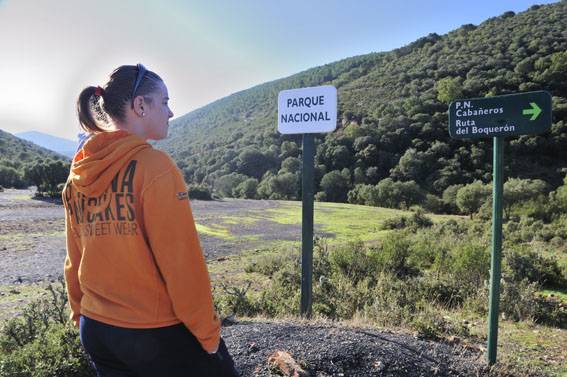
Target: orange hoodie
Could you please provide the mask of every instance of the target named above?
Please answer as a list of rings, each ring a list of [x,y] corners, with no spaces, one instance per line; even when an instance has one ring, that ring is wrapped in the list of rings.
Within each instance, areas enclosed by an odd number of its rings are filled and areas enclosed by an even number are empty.
[[[167,326],[183,322],[207,352],[217,349],[220,338],[220,324],[213,307],[209,277],[196,230],[184,181],[174,162],[164,153],[154,149],[141,138],[123,131],[94,134],[74,157],[69,178],[62,193],[66,211],[67,255],[65,263],[65,276],[71,309],[71,319],[78,324],[80,314],[111,325],[130,328],[153,328]]]

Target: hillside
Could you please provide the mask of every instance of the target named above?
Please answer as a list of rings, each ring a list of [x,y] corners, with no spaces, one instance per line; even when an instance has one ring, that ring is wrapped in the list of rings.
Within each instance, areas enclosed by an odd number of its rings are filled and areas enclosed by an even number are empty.
[[[415,182],[416,188],[439,197],[451,186],[480,180],[486,183],[491,180],[492,159],[491,140],[461,141],[449,139],[447,106],[455,98],[479,97],[534,90],[548,90],[553,95],[553,126],[550,133],[539,136],[524,136],[508,139],[505,146],[506,174],[511,177],[544,179],[553,189],[561,183],[567,163],[567,25],[567,1],[551,5],[534,6],[522,13],[507,12],[477,25],[465,25],[445,35],[431,34],[396,50],[353,57],[302,72],[290,77],[266,83],[221,99],[173,121],[169,138],[156,144],[171,154],[183,170],[187,182],[211,184],[221,195],[252,198],[294,199],[300,196],[299,186],[301,139],[297,136],[282,136],[277,133],[277,93],[284,89],[330,84],[337,87],[339,98],[339,128],[335,133],[317,136],[316,179],[319,200],[356,202],[356,195],[347,193],[362,185],[375,185],[389,177],[394,181]]]
[[[68,158],[57,153],[41,147],[29,141],[24,140],[4,131],[0,130],[0,186],[9,187],[24,187],[31,182],[24,182],[23,178],[24,168],[28,165],[35,163],[36,161],[43,162],[47,160],[62,161],[67,162]]]
[[[20,138],[32,142],[42,147],[58,153],[68,157],[72,158],[74,154],[77,149],[77,142],[43,133],[34,131],[28,132],[21,132],[14,135]]]

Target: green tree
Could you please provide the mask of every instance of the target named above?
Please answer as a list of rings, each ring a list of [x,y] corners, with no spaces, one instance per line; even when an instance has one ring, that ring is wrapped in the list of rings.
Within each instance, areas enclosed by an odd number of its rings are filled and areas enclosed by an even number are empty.
[[[386,178],[378,183],[370,193],[371,197],[368,204],[376,206],[381,206],[391,208],[408,208],[412,205],[420,203],[424,197],[424,193],[416,182],[412,181],[404,182],[395,181],[390,178]]]
[[[529,200],[546,193],[548,185],[544,181],[537,179],[527,179],[511,178],[504,183],[503,191],[504,189],[504,201],[503,205],[505,217],[508,218],[510,214],[511,209],[515,204]]]
[[[295,157],[288,157],[282,162],[280,171],[291,173],[297,173],[300,171],[301,165],[301,160]]]
[[[256,199],[257,195],[258,180],[254,178],[249,178],[244,181],[237,186],[233,191],[233,196],[241,198],[250,199]]]
[[[342,202],[346,201],[349,187],[349,181],[345,175],[337,170],[334,170],[324,175],[319,186],[324,194],[327,201],[336,202]]]
[[[235,173],[231,173],[218,178],[214,183],[214,189],[222,196],[228,197],[232,197],[234,189],[243,182],[249,178],[243,174]]]
[[[474,181],[473,183],[466,185],[458,190],[456,198],[456,203],[459,209],[465,214],[469,214],[472,219],[474,213],[476,213],[480,208],[491,196],[491,191],[489,186],[484,184],[480,181]]]
[[[53,196],[57,196],[59,193],[58,186],[66,181],[69,171],[70,166],[62,161],[56,161],[48,160],[44,162],[37,161],[25,167],[24,172],[24,179],[34,184],[37,188],[37,194],[40,195],[47,194]]]
[[[458,211],[458,207],[456,201],[458,191],[465,185],[451,185],[444,190],[442,196],[442,200],[446,207],[447,208],[453,213]]]
[[[447,77],[438,81],[436,86],[437,92],[437,99],[442,102],[448,104],[454,100],[462,97],[463,93],[462,86],[462,81],[460,77]]]
[[[25,184],[24,183],[23,178],[19,172],[15,169],[11,167],[3,166],[0,165],[0,186],[11,188],[23,188]]]
[[[238,157],[237,162],[237,166],[238,172],[247,176],[256,178],[260,178],[267,170],[271,169],[275,166],[275,162],[273,158],[264,154],[255,148],[254,147],[250,147],[241,152]]]

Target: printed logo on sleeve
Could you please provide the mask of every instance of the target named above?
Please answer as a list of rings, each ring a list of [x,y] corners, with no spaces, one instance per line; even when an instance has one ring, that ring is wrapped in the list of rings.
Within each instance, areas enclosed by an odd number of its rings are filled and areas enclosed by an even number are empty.
[[[176,195],[178,200],[183,200],[188,199],[188,192],[178,192]]]

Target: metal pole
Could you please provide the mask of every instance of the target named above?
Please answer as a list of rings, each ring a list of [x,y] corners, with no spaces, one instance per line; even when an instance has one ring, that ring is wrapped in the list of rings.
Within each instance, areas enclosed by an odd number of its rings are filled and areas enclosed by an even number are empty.
[[[313,259],[313,213],[314,191],[313,185],[314,159],[314,134],[303,134],[303,148],[302,193],[302,267],[301,290],[301,315],[308,318],[311,316],[312,298],[312,281]]]
[[[487,355],[488,363],[492,365],[496,362],[498,330],[499,304],[500,289],[501,267],[502,227],[502,211],[503,189],[503,173],[502,169],[503,159],[503,136],[493,137],[493,216],[492,239],[491,272],[490,280],[489,319]]]

